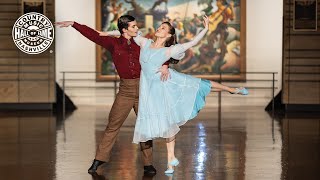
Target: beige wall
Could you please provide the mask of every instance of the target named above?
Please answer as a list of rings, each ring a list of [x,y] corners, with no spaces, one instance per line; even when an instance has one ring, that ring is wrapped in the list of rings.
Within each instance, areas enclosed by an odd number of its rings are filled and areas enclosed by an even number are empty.
[[[60,71],[95,71],[95,44],[86,39],[82,35],[72,28],[63,28],[65,29],[56,28],[56,48],[57,70],[57,77],[61,77]],[[95,28],[95,0],[56,0],[56,21],[62,21],[71,20],[76,21],[82,24],[85,24],[90,27]],[[91,75],[82,75],[83,78],[90,77],[94,78],[95,77],[92,73]],[[74,78],[80,78],[79,75]]]

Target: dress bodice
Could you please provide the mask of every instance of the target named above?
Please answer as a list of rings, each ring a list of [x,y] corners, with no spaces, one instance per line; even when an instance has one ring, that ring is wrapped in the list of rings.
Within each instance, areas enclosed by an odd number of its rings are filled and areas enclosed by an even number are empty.
[[[148,40],[145,45],[141,48],[140,57],[140,62],[142,70],[146,75],[151,76],[157,73],[159,69],[163,64],[165,62],[168,60],[166,56],[165,57],[165,52],[166,48],[151,48],[150,46],[153,41],[152,40]]]

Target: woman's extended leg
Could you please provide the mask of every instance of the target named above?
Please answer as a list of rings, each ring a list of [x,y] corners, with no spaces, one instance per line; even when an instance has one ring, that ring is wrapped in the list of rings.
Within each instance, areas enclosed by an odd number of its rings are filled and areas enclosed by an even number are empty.
[[[232,88],[221,84],[213,81],[210,81],[212,86],[212,88],[216,89],[223,91],[227,91],[233,94],[238,94],[247,95],[248,93],[247,89],[240,87],[242,88]]]

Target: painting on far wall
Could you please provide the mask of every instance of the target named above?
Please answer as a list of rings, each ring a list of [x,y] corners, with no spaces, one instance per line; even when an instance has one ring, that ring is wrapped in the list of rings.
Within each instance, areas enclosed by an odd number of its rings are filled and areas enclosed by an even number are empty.
[[[223,80],[245,80],[246,64],[246,19],[245,21],[246,13],[245,9],[246,5],[246,0],[147,0],[96,0],[96,28],[101,31],[108,31],[117,29],[117,20],[121,15],[130,14],[136,18],[138,25],[144,36],[153,39],[156,28],[164,21],[168,21],[175,27],[178,43],[185,43],[190,41],[203,29],[202,16],[207,15],[210,20],[209,30],[205,36],[198,45],[187,50],[184,58],[178,63],[170,66],[180,72],[188,74],[192,74],[198,77],[209,79],[216,79],[220,78],[220,72]],[[110,80],[117,78],[115,67],[110,52],[103,48],[97,45],[96,56],[96,61],[97,81]]]

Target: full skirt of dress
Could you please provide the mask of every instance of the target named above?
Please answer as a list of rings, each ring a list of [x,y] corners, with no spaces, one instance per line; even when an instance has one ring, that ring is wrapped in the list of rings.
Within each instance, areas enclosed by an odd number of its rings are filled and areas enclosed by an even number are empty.
[[[179,126],[194,118],[205,105],[205,98],[211,91],[211,81],[205,80],[181,73],[169,68],[171,78],[163,82],[160,79],[160,73],[158,73],[153,76],[148,76],[141,70],[140,83],[139,108],[134,133],[133,143],[145,142],[157,138],[169,138],[175,136],[180,130]]]

